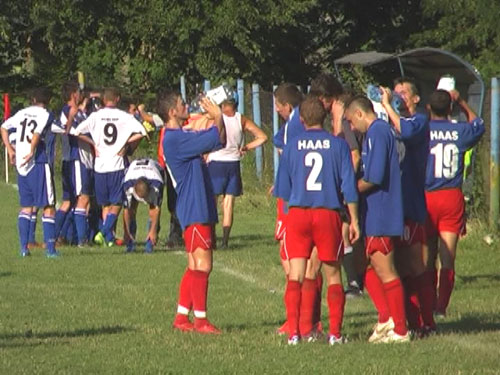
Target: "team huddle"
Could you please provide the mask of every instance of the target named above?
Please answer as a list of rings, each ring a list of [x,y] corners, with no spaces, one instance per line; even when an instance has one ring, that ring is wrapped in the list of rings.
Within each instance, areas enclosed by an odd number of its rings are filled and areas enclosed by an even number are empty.
[[[285,294],[286,321],[277,331],[286,334],[290,345],[315,341],[322,335],[321,304],[323,281],[326,280],[329,321],[328,344],[334,345],[346,342],[342,332],[345,298],[341,274],[342,263],[356,247],[362,249],[362,275],[356,285],[363,284],[379,315],[368,342],[409,342],[412,332],[422,338],[436,332],[435,315],[445,316],[454,284],[454,264],[457,242],[465,227],[464,199],[461,189],[464,172],[464,153],[478,143],[485,126],[456,91],[437,90],[430,96],[425,114],[417,110],[420,100],[416,83],[407,78],[396,79],[394,89],[380,88],[382,116],[367,96],[348,93],[333,76],[322,74],[311,82],[311,91],[304,97],[295,84],[281,84],[274,93],[276,110],[285,122],[272,141],[281,154],[274,190],[278,211],[275,237],[280,243],[280,257],[287,280]],[[101,109],[85,112],[78,84],[68,83],[62,88],[65,104],[58,119],[46,109],[50,97],[45,89],[34,90],[32,105],[18,112],[1,125],[1,134],[11,162],[17,167],[20,204],[18,223],[21,257],[29,256],[34,234],[33,220],[38,209],[43,209],[43,231],[47,257],[59,257],[56,242],[65,230],[70,213],[73,217],[78,247],[85,247],[92,241],[105,247],[115,244],[115,225],[123,209],[124,239],[128,252],[136,250],[136,213],[139,201],[149,205],[149,225],[144,252],[151,252],[157,243],[164,186],[170,184],[174,201],[169,210],[181,228],[188,262],[180,283],[177,311],[173,326],[177,330],[213,334],[221,333],[207,318],[207,295],[215,245],[215,225],[218,221],[216,197],[223,195],[224,217],[222,247],[228,246],[234,200],[242,191],[239,161],[242,155],[266,142],[267,136],[249,119],[236,112],[237,98],[228,98],[218,105],[205,96],[198,101],[199,113],[193,116],[179,93],[167,90],[157,96],[157,112],[162,129],[158,162],[151,159],[129,160],[142,138],[148,136],[144,126],[132,115],[116,108],[121,96],[116,89],[104,89]],[[56,212],[51,159],[46,147],[56,133],[63,139],[62,167],[63,201]],[[450,119],[452,104],[458,105],[467,116],[467,122],[455,122]],[[247,130],[255,139],[245,146],[242,135]],[[394,94],[401,98],[399,107],[394,108]],[[356,278],[344,263],[349,281]],[[440,270],[436,271],[436,259],[439,254]]]

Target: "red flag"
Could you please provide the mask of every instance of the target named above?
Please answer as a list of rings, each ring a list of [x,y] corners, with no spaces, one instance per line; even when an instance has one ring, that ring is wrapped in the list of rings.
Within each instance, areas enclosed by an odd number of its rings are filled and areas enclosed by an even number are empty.
[[[7,120],[10,116],[10,103],[9,94],[3,94],[4,112],[4,120]]]

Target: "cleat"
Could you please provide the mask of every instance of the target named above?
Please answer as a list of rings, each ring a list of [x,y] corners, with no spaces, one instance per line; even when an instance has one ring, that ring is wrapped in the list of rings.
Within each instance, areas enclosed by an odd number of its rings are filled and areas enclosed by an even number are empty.
[[[338,337],[338,338],[334,335],[330,334],[328,337],[328,343],[330,346],[342,344],[344,344],[348,341],[342,336]]]
[[[20,252],[20,256],[24,258],[27,257],[29,257],[31,254],[29,250],[30,249],[22,249]]]
[[[431,336],[435,335],[437,334],[437,330],[435,327],[425,326],[423,327],[422,327],[418,333],[418,338],[421,339]]]
[[[407,331],[405,335],[400,335],[396,333],[391,329],[382,340],[381,340],[377,342],[386,343],[403,343],[410,342],[411,337],[410,332],[411,331]]]
[[[363,291],[359,288],[355,286],[350,286],[349,288],[344,291],[346,299],[353,299],[361,297],[363,297]]]
[[[55,244],[57,248],[58,247],[63,246],[68,246],[69,244],[67,240],[63,237],[61,237],[57,239]]]
[[[293,335],[289,337],[287,342],[289,346],[294,346],[298,345],[300,341],[300,337],[297,335]]]
[[[144,253],[148,254],[152,254],[153,252],[153,244],[148,240],[145,245],[145,248]]]
[[[379,342],[385,338],[388,332],[394,329],[394,323],[392,317],[390,317],[388,321],[383,323],[378,322],[374,325],[373,332],[369,338],[368,341],[370,343],[375,343]]]
[[[129,241],[127,244],[126,248],[126,252],[129,253],[131,253],[135,251],[136,247],[135,243],[133,241]]]
[[[61,255],[59,251],[54,250],[52,251],[46,250],[45,255],[47,258],[52,259],[59,258]]]
[[[32,242],[34,243],[28,243],[27,248],[28,246],[28,250],[38,249],[45,248],[45,244],[43,244],[36,242]]]
[[[289,335],[288,323],[286,320],[278,329],[277,327],[276,334],[280,335]]]
[[[188,320],[189,321],[183,322],[178,322],[174,321],[173,326],[172,324],[173,329],[180,330],[178,331],[185,332],[190,332],[194,330],[194,324]]]
[[[108,241],[110,242],[105,242],[106,246],[110,248],[114,246],[115,244],[115,242],[113,241]]]
[[[106,244],[106,240],[104,236],[101,232],[99,232],[95,235],[94,240],[94,241],[97,245],[104,246],[102,245]]]
[[[114,241],[114,243],[118,246],[123,246],[125,243],[126,242],[122,239],[120,239],[116,238]]]
[[[434,313],[434,317],[437,319],[438,319],[442,320],[446,318],[446,312],[439,311],[435,311]]]
[[[321,320],[313,325],[313,331],[317,332],[316,333],[316,334],[321,335],[323,334],[323,329]]]
[[[206,334],[215,334],[217,335],[222,333],[220,330],[210,323],[211,322],[206,321],[206,323],[199,325],[194,324],[194,330],[199,333]]]
[[[81,242],[77,244],[77,247],[81,249],[85,249],[90,247],[90,244],[86,241],[82,242]]]

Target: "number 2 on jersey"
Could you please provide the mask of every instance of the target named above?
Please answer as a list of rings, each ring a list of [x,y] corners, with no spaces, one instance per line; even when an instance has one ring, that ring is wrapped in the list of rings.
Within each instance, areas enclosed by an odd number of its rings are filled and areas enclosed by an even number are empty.
[[[455,144],[451,143],[446,145],[439,143],[430,150],[431,154],[435,155],[435,163],[434,174],[435,178],[445,178],[449,179],[454,178],[458,170],[459,158],[459,149]]]
[[[321,191],[322,187],[322,183],[317,181],[318,177],[321,172],[323,164],[323,159],[321,154],[317,152],[310,152],[306,154],[304,161],[306,167],[312,167],[312,168],[307,178],[306,183],[306,191]]]

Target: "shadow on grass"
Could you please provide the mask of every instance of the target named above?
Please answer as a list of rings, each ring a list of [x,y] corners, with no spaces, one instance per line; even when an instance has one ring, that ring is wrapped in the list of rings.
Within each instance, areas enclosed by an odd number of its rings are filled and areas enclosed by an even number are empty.
[[[453,321],[438,321],[438,329],[439,333],[463,333],[467,334],[485,332],[500,331],[500,314],[487,314],[476,313],[470,314],[463,315],[461,319]]]
[[[500,281],[500,274],[481,274],[483,275],[479,275],[463,276],[457,275],[457,278],[465,284],[467,284],[477,282],[481,280],[488,281]]]
[[[14,274],[11,272],[0,272],[0,277],[6,277],[11,276]]]

